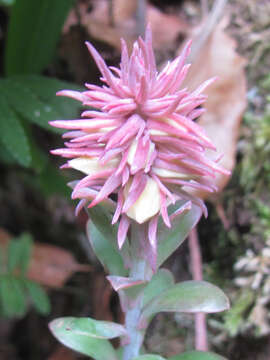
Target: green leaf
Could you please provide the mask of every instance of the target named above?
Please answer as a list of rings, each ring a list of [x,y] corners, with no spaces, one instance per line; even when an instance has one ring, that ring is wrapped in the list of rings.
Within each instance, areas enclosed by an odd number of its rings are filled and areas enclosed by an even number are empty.
[[[164,291],[146,305],[142,312],[141,319],[143,320],[151,318],[155,314],[159,312],[176,312],[195,313],[200,312],[209,313],[220,312],[229,309],[229,303],[228,299],[222,291],[217,287],[207,282],[201,281],[187,281],[175,285]]]
[[[9,242],[8,247],[8,251],[7,268],[8,272],[11,272],[19,265],[22,253],[22,248],[21,243],[19,240],[13,239]]]
[[[0,0],[0,6],[12,6],[15,2],[17,0]]]
[[[134,360],[164,360],[166,359],[158,355],[152,354],[145,354],[143,355],[142,355],[138,357],[131,359]]]
[[[5,96],[7,100],[11,107],[25,119],[32,123],[33,123],[42,127],[45,129],[59,133],[59,130],[55,129],[47,123],[50,121],[59,118],[59,113],[51,106],[42,101],[28,88],[13,79],[1,79],[0,86],[0,90]]]
[[[32,251],[32,246],[33,242],[32,238],[30,234],[24,233],[19,238],[20,243],[21,241],[21,249],[20,268],[22,274],[25,275],[28,269],[29,264]]]
[[[117,253],[121,254],[122,258],[129,260],[130,254],[130,250],[128,241],[126,240],[120,251],[117,242],[117,233],[118,225],[112,225],[111,220],[112,222],[112,217],[111,213],[115,211],[114,206],[110,203],[104,201],[98,205],[93,208],[87,209],[90,218],[93,222],[100,233],[111,243],[113,247],[117,252]],[[125,269],[125,274],[114,274],[117,275],[124,275],[127,273]]]
[[[1,162],[8,165],[13,165],[18,163],[18,162],[14,156],[12,154],[1,142],[1,139],[0,142],[0,162]]]
[[[174,283],[173,275],[172,274],[169,270],[165,269],[160,269],[152,278],[148,285],[145,287],[143,297],[143,304],[144,306],[148,303],[158,295],[168,288],[172,286]]]
[[[24,315],[26,311],[26,307],[25,296],[24,292],[23,283],[21,280],[16,278],[12,275],[0,275],[0,302],[3,315],[9,317],[20,317]]]
[[[116,239],[117,235],[116,226],[111,225],[111,218],[108,212],[103,206],[99,205],[98,205],[93,208],[88,209],[89,216],[96,227],[102,234],[106,239]]]
[[[158,268],[183,242],[189,233],[192,228],[196,225],[199,220],[201,216],[201,209],[197,206],[193,204],[191,210],[190,210],[174,220],[173,220],[171,229],[167,227],[163,223],[159,226],[158,237],[158,255],[157,264]],[[179,208],[179,202],[177,206],[173,206],[169,208],[170,212]]]
[[[18,83],[32,91],[38,98],[59,113],[58,119],[70,119],[78,116],[79,111],[82,107],[82,104],[80,102],[70,98],[61,96],[56,96],[56,93],[61,90],[67,89],[71,90],[82,91],[86,89],[84,88],[69,82],[61,81],[57,79],[43,76],[35,75],[18,75],[10,78],[12,80]]]
[[[32,246],[32,239],[30,235],[26,233],[24,234],[23,234],[19,237],[10,241],[8,248],[8,271],[11,272],[16,268],[18,268],[21,272],[24,275],[27,271],[30,259]]]
[[[49,298],[47,294],[40,285],[32,281],[25,279],[24,284],[32,301],[33,304],[37,311],[43,315],[45,315],[49,314],[50,310],[50,303]]]
[[[96,255],[102,264],[107,270],[111,274],[115,275],[124,276],[127,274],[122,258],[120,254],[113,245],[113,243],[108,236],[104,236],[107,232],[106,228],[109,226],[106,217],[99,217],[98,212],[93,211],[96,221],[98,218],[99,228],[92,222],[93,218],[91,215],[91,220],[88,221],[87,226],[87,233],[89,240]],[[102,227],[102,223],[104,220],[104,227]],[[109,235],[112,236],[112,229]],[[103,232],[102,232],[98,229],[103,229]],[[112,226],[110,223],[110,230]]]
[[[65,318],[60,318],[52,321],[49,326],[55,337],[62,343],[68,347],[85,355],[90,356],[97,360],[117,360],[117,355],[113,347],[107,339],[109,339],[124,335],[125,331],[122,326],[114,323],[103,321],[98,321],[88,318],[77,318],[67,317]]]
[[[0,86],[0,132],[1,134],[0,141],[2,144],[21,165],[28,167],[31,163],[31,159],[30,148],[27,136],[21,123],[17,115],[10,107],[7,103],[6,99],[2,96],[2,89]]]
[[[33,73],[39,73],[43,71],[50,62],[52,60],[64,21],[73,2],[72,0],[26,0],[17,0],[15,4],[12,8],[10,21],[8,31],[7,42],[5,52],[5,71],[6,75]]]
[[[225,358],[219,355],[215,354],[211,352],[193,351],[189,351],[169,358],[168,360],[226,360]]]
[[[71,192],[66,183],[66,179],[60,171],[56,168],[54,164],[48,163],[40,174],[37,180],[42,192],[45,196],[49,196],[55,194],[60,194],[64,196],[66,198],[70,198]]]

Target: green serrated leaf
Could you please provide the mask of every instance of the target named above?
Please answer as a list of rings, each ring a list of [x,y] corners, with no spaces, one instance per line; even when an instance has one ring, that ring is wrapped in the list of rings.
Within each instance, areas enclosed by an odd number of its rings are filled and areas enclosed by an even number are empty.
[[[5,97],[10,106],[25,119],[45,129],[59,133],[59,128],[58,130],[49,125],[48,122],[55,119],[59,118],[60,114],[51,106],[42,101],[28,88],[13,79],[2,79],[0,83],[0,91]]]
[[[57,79],[53,78],[49,78],[44,76],[34,75],[19,75],[9,78],[29,89],[43,102],[50,106],[60,114],[58,118],[63,119],[70,119],[78,116],[78,112],[82,107],[81,103],[73,99],[61,96],[56,96],[56,92],[66,89],[80,91],[86,90],[84,88],[69,82],[61,81]]]
[[[25,233],[21,235],[20,236],[17,241],[20,243],[20,257],[18,265],[22,275],[25,275],[28,269],[29,264],[32,251],[32,246],[33,242],[32,238],[30,234]]]
[[[169,358],[168,360],[226,360],[225,358],[219,355],[215,354],[211,352],[193,351],[189,351]]]
[[[19,164],[28,167],[31,162],[31,157],[30,148],[27,136],[22,125],[20,120],[17,115],[7,103],[6,99],[3,97],[1,84],[0,87],[0,132],[1,134],[0,141],[4,147],[9,151]]]
[[[124,276],[127,274],[127,270],[124,268],[124,264],[121,256],[114,246],[112,241],[107,237],[103,235],[107,233],[106,227],[108,226],[106,217],[100,218],[99,219],[99,215],[93,211],[95,214],[95,219],[98,219],[99,223],[99,228],[92,222],[93,218],[91,215],[91,220],[88,221],[87,226],[87,234],[92,246],[93,250],[100,261],[110,274]],[[102,221],[104,221],[103,233],[98,229],[102,229]],[[112,230],[110,236],[110,238],[112,234]],[[112,225],[109,227],[112,228]]]
[[[148,303],[154,298],[165,290],[172,286],[174,283],[174,279],[172,274],[169,270],[165,269],[160,269],[152,278],[148,285],[145,287],[143,297],[143,306],[144,306]]]
[[[0,6],[12,6],[15,2],[17,0],[0,0]]]
[[[46,315],[50,313],[50,303],[49,298],[47,294],[40,285],[34,282],[27,279],[25,279],[24,284],[34,306],[39,313],[43,315]]]
[[[76,318],[69,317],[65,318],[60,318],[52,321],[49,326],[54,336],[62,343],[68,347],[85,355],[90,356],[97,360],[117,360],[117,355],[113,347],[107,339],[113,338],[124,335],[124,328],[120,325],[103,321],[98,321],[88,318]]]
[[[158,256],[157,263],[158,267],[181,245],[186,238],[192,228],[196,225],[199,220],[201,216],[201,209],[197,206],[193,204],[191,210],[183,214],[174,220],[171,228],[166,227],[163,223],[160,224],[158,234]],[[179,203],[174,206],[171,206],[170,211],[176,210],[179,206]]]
[[[158,355],[152,354],[145,354],[140,356],[139,356],[131,360],[164,360],[166,359]]]
[[[229,309],[229,301],[225,294],[217,287],[207,282],[201,281],[187,281],[174,285],[161,293],[146,305],[142,312],[141,319],[143,321],[149,319],[158,312],[174,312],[195,313],[200,312],[209,313],[220,312]]]
[[[0,141],[0,162],[9,165],[13,165],[17,163],[18,162],[14,156],[12,154],[1,142],[1,139]]]
[[[23,281],[19,279],[12,275],[0,275],[0,305],[2,309],[2,313],[7,317],[20,317],[24,315],[26,311],[26,304],[24,290],[23,285]]]
[[[8,246],[8,250],[7,254],[8,254],[7,264],[7,268],[8,272],[12,272],[20,263],[21,258],[22,254],[22,245],[20,241],[15,239],[13,239],[9,242]]]
[[[54,54],[57,42],[59,38],[64,21],[73,2],[72,0],[26,0],[17,0],[15,4],[12,8],[5,51],[5,71],[6,75],[33,73],[39,73],[44,70],[46,66],[50,63]]]

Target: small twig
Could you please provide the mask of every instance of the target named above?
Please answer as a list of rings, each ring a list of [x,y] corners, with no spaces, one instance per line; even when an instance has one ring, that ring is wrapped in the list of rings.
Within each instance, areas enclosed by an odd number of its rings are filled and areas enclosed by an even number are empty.
[[[200,247],[197,230],[195,227],[189,234],[189,246],[191,261],[191,269],[193,280],[200,281],[203,279],[202,264],[201,252]],[[207,351],[208,349],[207,331],[206,320],[206,315],[202,313],[197,313],[199,314],[195,314],[195,346],[196,350]]]
[[[196,58],[199,52],[206,42],[214,29],[217,23],[218,23],[224,12],[224,8],[227,2],[227,0],[216,0],[209,14],[206,19],[204,19],[203,23],[204,23],[200,32],[195,38],[193,42],[193,46],[190,54],[187,61],[191,62]]]
[[[229,230],[230,226],[230,223],[226,215],[223,207],[221,203],[217,203],[216,206],[216,210],[219,217],[223,225],[225,230]]]
[[[147,5],[147,1],[145,0],[137,0],[136,19],[136,35],[139,36],[144,36],[146,27],[146,19]]]

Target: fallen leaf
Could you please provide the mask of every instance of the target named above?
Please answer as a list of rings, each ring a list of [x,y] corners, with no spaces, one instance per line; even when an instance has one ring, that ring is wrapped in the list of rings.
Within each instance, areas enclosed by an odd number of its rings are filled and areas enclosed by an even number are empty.
[[[72,254],[68,251],[56,246],[35,242],[33,246],[32,252],[27,275],[28,278],[45,286],[57,288],[62,287],[65,283],[75,272],[82,271],[91,271],[91,266],[77,263]],[[0,247],[4,254],[8,244],[12,236],[2,228],[0,228]]]
[[[218,154],[223,154],[223,158],[218,163],[228,170],[232,171],[235,165],[237,141],[239,134],[239,129],[243,114],[246,107],[246,80],[244,70],[246,60],[237,54],[235,40],[228,36],[225,32],[225,28],[227,24],[227,19],[223,19],[215,28],[211,35],[199,52],[193,62],[184,85],[191,90],[195,89],[199,84],[212,77],[217,76],[218,78],[204,93],[209,96],[205,106],[206,111],[199,120],[199,124],[205,129],[207,134],[216,146]],[[226,185],[231,177],[218,174],[216,177],[215,182],[220,192]],[[200,192],[200,196],[207,198],[209,194]],[[210,156],[217,157],[216,152],[211,152]]]
[[[75,259],[72,254],[68,251],[56,246],[35,242],[33,249],[33,253],[30,262],[28,274],[29,278],[43,285],[51,287],[62,287],[69,278],[76,272],[87,271],[91,270],[91,266],[77,263]]]
[[[80,23],[87,31],[91,37],[109,44],[119,50],[121,45],[120,40],[121,36],[126,39],[129,48],[131,48],[138,35],[137,22],[137,0],[114,0],[111,14],[110,15],[109,1],[105,0],[96,0],[92,2],[92,8],[89,12],[87,3],[79,3],[76,9],[72,9],[63,28],[63,33],[66,34],[72,26],[78,24],[78,13],[79,15]],[[171,14],[166,14],[162,12],[157,8],[147,3],[146,18],[146,22],[151,24],[153,36],[153,44],[155,49],[160,49],[165,50],[174,48],[176,39],[182,34],[186,34],[188,30],[188,24],[178,16]],[[164,31],[162,24],[166,24],[166,31]]]

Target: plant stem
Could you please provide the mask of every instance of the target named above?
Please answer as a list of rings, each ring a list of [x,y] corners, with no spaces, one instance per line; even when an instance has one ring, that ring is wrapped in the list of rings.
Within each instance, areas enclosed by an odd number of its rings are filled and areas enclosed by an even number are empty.
[[[191,268],[193,280],[200,281],[203,279],[202,266],[202,260],[200,246],[198,237],[197,228],[192,229],[189,235],[189,245],[191,261]],[[195,346],[196,350],[207,351],[208,349],[207,331],[206,320],[206,315],[203,313],[196,313],[195,316]]]
[[[125,323],[128,336],[129,343],[124,346],[123,360],[130,360],[138,356],[139,356],[140,350],[144,340],[145,330],[138,327],[143,304],[143,295],[141,292],[136,299],[132,299],[129,303],[128,308],[126,312],[126,319]],[[142,257],[141,246],[140,244],[143,239],[139,239],[138,237],[143,236],[143,229],[139,229],[139,225],[132,224],[131,231],[131,249],[133,257],[132,265],[130,271],[130,278],[141,280],[145,280],[147,272],[147,265],[146,260]]]

